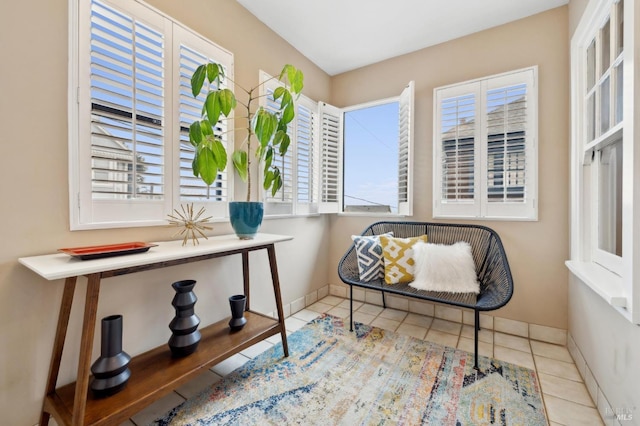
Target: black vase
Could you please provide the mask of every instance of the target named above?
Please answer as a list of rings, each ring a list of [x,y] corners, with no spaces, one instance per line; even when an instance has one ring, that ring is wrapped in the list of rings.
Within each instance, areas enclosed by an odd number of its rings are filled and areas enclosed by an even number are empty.
[[[127,383],[131,375],[131,371],[128,367],[131,357],[122,350],[123,315],[113,315],[101,319],[101,356],[91,365],[91,371],[94,377],[90,387],[96,397],[104,397],[112,395],[123,389]]]
[[[229,325],[232,330],[239,330],[245,325],[247,321],[244,315],[245,308],[246,304],[246,295],[235,295],[228,298],[229,299],[232,316],[231,320],[229,321]]]
[[[172,302],[175,309],[175,316],[169,325],[172,335],[168,342],[171,352],[174,357],[181,357],[189,355],[195,351],[201,339],[201,333],[197,330],[200,320],[195,313],[194,308],[197,298],[193,290],[196,280],[184,280],[173,283],[172,286],[176,292]]]

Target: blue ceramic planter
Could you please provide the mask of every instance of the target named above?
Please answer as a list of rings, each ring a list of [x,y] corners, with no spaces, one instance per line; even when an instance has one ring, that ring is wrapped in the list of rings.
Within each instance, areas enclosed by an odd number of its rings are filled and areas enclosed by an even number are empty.
[[[264,211],[264,207],[262,202],[230,202],[229,204],[230,222],[237,236],[241,239],[253,239],[259,228],[262,222]]]

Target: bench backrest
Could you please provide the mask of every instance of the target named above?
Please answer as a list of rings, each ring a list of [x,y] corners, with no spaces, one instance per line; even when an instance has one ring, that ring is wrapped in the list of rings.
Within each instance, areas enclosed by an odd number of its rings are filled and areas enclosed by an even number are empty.
[[[399,222],[383,221],[372,224],[361,235],[376,235],[393,232],[395,237],[413,237],[427,234],[428,243],[443,244],[453,244],[459,241],[465,241],[469,243],[472,249],[472,253],[481,287],[481,295],[478,302],[489,288],[494,292],[502,293],[501,298],[508,300],[511,296],[513,285],[511,274],[502,242],[496,232],[487,227],[478,225],[418,222]],[[355,263],[355,248],[353,244],[341,263]],[[495,286],[500,288],[491,288]]]

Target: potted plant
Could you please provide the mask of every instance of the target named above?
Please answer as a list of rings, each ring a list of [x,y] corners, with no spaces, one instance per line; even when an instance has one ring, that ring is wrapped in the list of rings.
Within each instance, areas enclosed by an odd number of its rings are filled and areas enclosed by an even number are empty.
[[[214,130],[219,120],[227,119],[231,113],[238,106],[236,118],[246,119],[247,127],[232,129],[246,132],[243,142],[233,153],[231,157],[234,168],[242,180],[247,183],[247,191],[246,202],[229,202],[230,220],[235,232],[242,239],[253,238],[261,223],[263,214],[263,203],[251,201],[253,159],[263,166],[263,189],[275,195],[283,185],[282,172],[273,161],[275,153],[283,157],[287,152],[291,141],[288,132],[288,125],[295,118],[294,96],[299,96],[303,87],[303,72],[290,64],[285,65],[277,79],[285,84],[275,89],[272,95],[277,107],[270,110],[255,104],[266,95],[259,93],[266,81],[247,89],[233,82],[236,90],[242,92],[243,100],[238,99],[233,91],[222,86],[221,82],[226,79],[222,65],[210,62],[199,66],[194,72],[191,79],[192,94],[197,99],[206,81],[208,88],[202,110],[202,118],[193,122],[190,127],[189,136],[195,151],[192,167],[194,175],[201,178],[207,185],[213,184],[219,171],[223,171],[227,165],[227,152],[224,145]]]

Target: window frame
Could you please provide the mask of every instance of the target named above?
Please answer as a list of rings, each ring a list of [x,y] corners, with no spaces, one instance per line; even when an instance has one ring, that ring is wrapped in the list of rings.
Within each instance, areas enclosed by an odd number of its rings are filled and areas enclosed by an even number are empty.
[[[588,112],[586,98],[587,78],[587,49],[605,23],[616,13],[618,0],[590,0],[571,41],[571,134],[571,259],[565,263],[571,273],[631,322],[640,325],[640,218],[636,218],[640,210],[640,187],[636,182],[640,177],[640,155],[638,135],[635,129],[640,120],[640,78],[636,72],[638,57],[635,51],[640,44],[640,30],[633,25],[639,11],[634,2],[624,1],[624,16],[623,85],[624,89],[622,122],[614,124],[605,132],[591,140],[586,128]],[[603,148],[622,136],[623,165],[622,178],[622,256],[618,257],[598,248],[598,155]],[[609,43],[615,48],[614,40],[612,36]],[[612,70],[616,61],[611,61]]]
[[[532,66],[521,69],[440,87],[434,88],[433,138],[433,217],[447,219],[507,220],[512,221],[538,221],[538,66]],[[486,105],[488,92],[493,89],[518,84],[526,84],[527,111],[525,153],[525,179],[524,190],[525,198],[523,202],[503,202],[489,201],[488,182],[488,115]],[[473,199],[448,202],[444,199],[443,188],[444,171],[441,159],[443,154],[442,141],[442,104],[444,100],[460,97],[472,94],[474,101],[474,122],[474,133]]]
[[[163,172],[164,197],[160,200],[152,201],[133,199],[111,200],[95,200],[92,195],[91,136],[91,26],[91,0],[69,0],[69,38],[68,109],[69,141],[68,154],[70,230],[116,228],[166,225],[167,215],[181,203],[190,202],[180,199],[180,171],[179,78],[179,44],[187,38],[207,46],[207,56],[221,55],[217,59],[227,67],[229,78],[233,81],[233,54],[189,29],[177,21],[143,2],[138,0],[122,4],[107,0],[98,0],[107,6],[122,12],[138,22],[151,23],[163,34],[164,49],[163,54],[165,73],[163,80],[163,148],[164,153]],[[227,221],[227,202],[200,202],[194,201],[194,207],[205,206],[215,221]],[[227,175],[227,201],[233,194],[233,172]],[[228,146],[233,147],[233,131],[228,138]]]
[[[402,90],[398,96],[367,102],[361,104],[340,108],[323,102],[319,102],[319,159],[320,163],[319,190],[319,213],[331,213],[348,216],[383,217],[408,217],[413,215],[413,198],[414,114],[415,108],[414,101],[415,85],[414,81],[410,81]],[[344,211],[344,113],[349,111],[379,105],[386,104],[398,101],[399,107],[399,114],[398,118],[399,128],[398,140],[399,144],[398,205],[398,213],[392,212]],[[403,178],[401,167],[406,166],[406,174]],[[407,189],[401,192],[402,182]],[[403,148],[407,152],[402,154]]]

